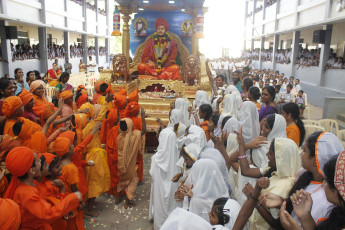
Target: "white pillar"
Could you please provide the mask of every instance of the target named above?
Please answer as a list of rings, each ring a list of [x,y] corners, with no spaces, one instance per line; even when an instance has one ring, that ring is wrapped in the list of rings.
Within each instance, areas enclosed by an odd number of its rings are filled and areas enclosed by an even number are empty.
[[[82,40],[83,56],[83,61],[86,65],[88,58],[88,53],[87,40],[87,36],[86,34],[82,34]]]
[[[40,69],[41,73],[46,73],[49,68],[48,63],[48,59],[47,40],[47,29],[44,27],[40,27],[38,28],[39,40],[39,46],[40,64]]]
[[[295,68],[296,58],[298,57],[299,51],[299,45],[300,35],[300,31],[294,31],[293,33],[292,48],[291,62],[291,75],[294,76],[295,74]]]
[[[70,41],[69,37],[69,33],[68,31],[64,31],[64,45],[66,50],[65,59],[66,57],[70,58],[70,52],[69,39]]]
[[[259,63],[259,69],[262,69],[262,57],[261,54],[263,49],[264,51],[264,47],[265,37],[261,37],[260,42],[261,43],[260,46],[261,44],[260,48]]]
[[[95,50],[96,62],[98,65],[98,67],[100,63],[99,62],[99,39],[96,35],[95,40]]]
[[[8,73],[11,77],[15,77],[13,75],[13,73],[9,73],[9,63],[13,61],[11,61],[12,57],[11,52],[11,47],[10,40],[8,39],[6,39],[6,32],[5,27],[8,23],[6,21],[2,20],[0,22],[0,34],[1,44],[2,58],[4,61],[0,63],[4,73]],[[4,76],[0,76],[1,77],[3,77]]]
[[[276,59],[275,57],[278,49],[279,41],[279,35],[274,35],[273,53],[272,56],[272,68],[275,72],[276,68]]]
[[[325,30],[326,30],[325,39],[325,43],[322,45],[321,50],[319,63],[320,75],[320,85],[322,88],[325,84],[325,80],[324,67],[326,66],[326,62],[328,61],[330,53],[330,49],[332,34],[332,29],[333,25],[326,25],[322,28]]]

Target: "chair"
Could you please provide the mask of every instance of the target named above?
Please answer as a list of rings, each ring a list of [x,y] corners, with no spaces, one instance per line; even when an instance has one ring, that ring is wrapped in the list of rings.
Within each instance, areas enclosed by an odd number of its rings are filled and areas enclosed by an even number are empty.
[[[304,116],[305,114],[305,118],[310,119],[311,119],[310,111],[310,107],[305,107],[303,114]]]
[[[344,130],[340,130],[338,133],[338,137],[344,148],[345,148],[345,128]]]
[[[303,93],[303,95],[305,99],[305,107],[309,106],[308,105],[307,100],[307,94],[305,93]]]
[[[333,119],[323,119],[319,120],[321,126],[324,127],[326,132],[330,132],[338,136],[339,130],[337,121]]]
[[[303,120],[304,125],[312,125],[321,126],[320,122],[317,120]]]
[[[318,131],[325,131],[325,128],[320,126],[314,125],[305,125],[304,128],[305,126],[306,133],[306,137],[307,137],[311,134]]]

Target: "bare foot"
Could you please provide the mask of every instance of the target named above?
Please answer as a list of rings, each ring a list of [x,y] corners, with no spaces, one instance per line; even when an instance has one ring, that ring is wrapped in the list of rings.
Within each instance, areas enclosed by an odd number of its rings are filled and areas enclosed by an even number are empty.
[[[122,202],[123,198],[124,197],[118,196],[116,197],[115,198],[115,204],[118,204]]]
[[[96,217],[100,215],[100,212],[93,209],[91,210],[89,210],[85,211],[85,215],[87,215],[92,217]]]
[[[134,207],[135,205],[134,201],[132,201],[126,200],[124,204],[124,207],[125,209]]]

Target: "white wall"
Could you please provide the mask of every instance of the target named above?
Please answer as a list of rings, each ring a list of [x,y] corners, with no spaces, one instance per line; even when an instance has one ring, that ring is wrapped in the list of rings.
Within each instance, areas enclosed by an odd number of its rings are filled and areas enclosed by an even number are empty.
[[[53,42],[54,44],[55,42],[55,38],[56,40],[56,44],[61,45],[63,45],[63,39],[64,41],[63,35],[63,31],[49,28],[47,28],[47,34],[52,34]]]
[[[7,15],[11,17],[33,22],[40,22],[40,11],[41,5],[39,2],[31,0],[25,0],[25,4],[20,3],[16,1],[6,0],[7,8],[6,6],[7,11]],[[21,13],[24,12],[26,13]]]
[[[11,61],[9,65],[9,73],[11,77],[14,77],[14,71],[16,68],[20,68],[23,70],[25,78],[28,71],[36,70],[40,71],[40,61],[37,59],[28,59],[30,60],[21,61],[17,61],[13,62]]]
[[[276,70],[278,70],[281,72],[279,73],[284,73],[286,77],[287,76],[290,76],[291,74],[291,65],[293,64],[289,63],[291,64],[284,64],[276,63]]]
[[[262,62],[262,69],[271,69],[272,71],[273,67],[273,63],[271,62]]]

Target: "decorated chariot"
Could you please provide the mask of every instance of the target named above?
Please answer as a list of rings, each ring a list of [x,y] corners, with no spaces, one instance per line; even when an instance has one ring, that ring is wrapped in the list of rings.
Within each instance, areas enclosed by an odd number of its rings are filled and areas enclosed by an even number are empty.
[[[119,7],[114,12],[114,30],[113,35],[122,35],[122,54],[117,54],[113,57],[112,70],[101,70],[101,80],[111,83],[112,87],[115,92],[125,88],[129,94],[136,88],[136,81],[140,80],[139,91],[139,103],[146,111],[149,116],[146,120],[148,131],[159,126],[156,122],[156,118],[160,118],[166,125],[169,120],[169,113],[171,105],[177,97],[186,97],[191,101],[195,98],[195,94],[198,89],[202,89],[207,91],[211,90],[207,77],[204,58],[200,54],[198,48],[198,40],[202,34],[202,25],[197,28],[197,23],[203,20],[202,15],[205,10],[202,6],[204,1],[182,1],[173,5],[166,4],[156,0],[154,4],[143,4],[142,1],[133,1],[117,0]],[[120,32],[119,21],[120,13],[124,22],[122,32]],[[130,15],[136,11],[137,13],[129,26]],[[130,52],[135,53],[134,59],[130,59]],[[193,2],[193,5],[187,5],[187,2]],[[142,7],[140,11],[137,10]]]

